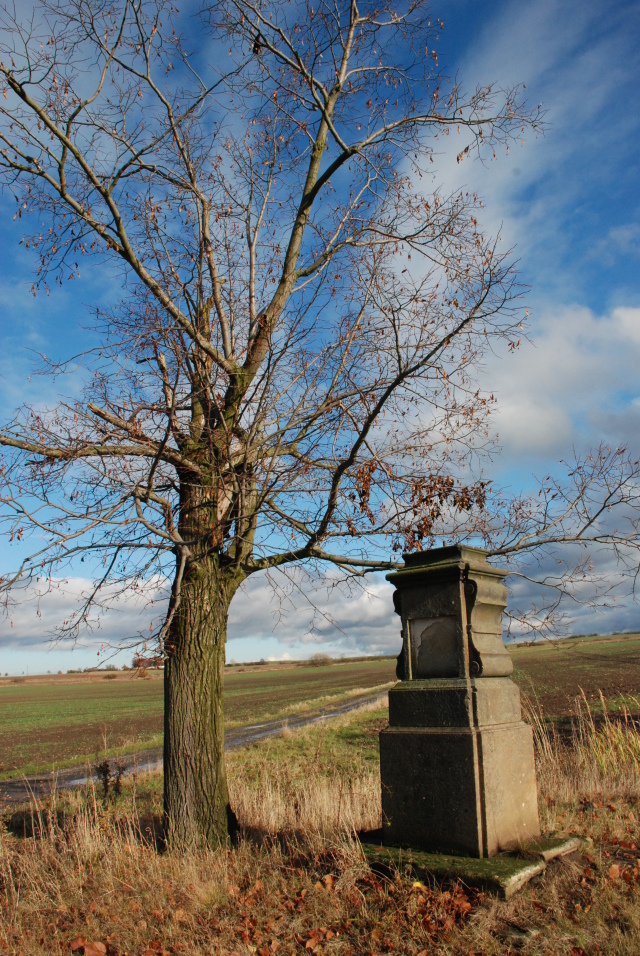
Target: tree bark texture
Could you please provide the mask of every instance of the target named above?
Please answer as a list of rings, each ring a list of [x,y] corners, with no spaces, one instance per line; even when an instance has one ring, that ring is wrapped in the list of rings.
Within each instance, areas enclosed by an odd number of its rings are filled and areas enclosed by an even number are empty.
[[[172,622],[166,653],[164,684],[164,803],[165,831],[169,843],[183,848],[202,845],[215,846],[228,840],[235,819],[229,805],[224,756],[224,710],[223,691],[226,635],[229,604],[240,581],[235,571],[221,568],[217,553],[212,552],[189,564],[180,588],[180,603]],[[200,525],[208,508],[202,501],[195,508],[192,499],[181,514],[181,525]]]

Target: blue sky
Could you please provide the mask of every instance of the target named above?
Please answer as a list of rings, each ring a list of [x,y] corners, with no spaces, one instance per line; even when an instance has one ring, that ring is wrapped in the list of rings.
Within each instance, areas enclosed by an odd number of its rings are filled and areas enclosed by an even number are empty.
[[[530,338],[515,355],[495,355],[481,371],[481,383],[498,397],[496,423],[502,450],[488,467],[491,476],[515,491],[531,487],[533,477],[556,467],[559,459],[604,442],[625,443],[640,456],[640,60],[637,53],[638,5],[630,2],[597,3],[592,0],[531,0],[476,3],[471,0],[435,0],[430,9],[446,24],[440,40],[440,65],[469,89],[488,82],[503,86],[525,82],[528,101],[546,108],[547,132],[487,164],[455,162],[456,142],[445,143],[438,159],[438,179],[450,190],[463,185],[477,191],[485,201],[483,224],[516,251],[531,313]],[[304,582],[276,581],[276,593],[264,579],[251,580],[232,606],[227,658],[238,660],[288,656],[302,658],[323,649],[336,653],[397,652],[398,628],[391,609],[391,588],[381,578],[370,580],[367,591],[348,595],[333,587],[308,596]],[[20,222],[14,223],[12,200],[0,201],[0,302],[2,309],[0,364],[0,418],[6,419],[21,401],[54,401],[51,382],[31,376],[34,350],[61,357],[76,351],[86,336],[81,330],[88,306],[114,293],[110,276],[93,274],[87,259],[80,280],[34,298],[29,293],[34,262],[20,243]],[[162,610],[128,604],[107,617],[82,647],[47,650],[46,633],[63,615],[81,581],[70,581],[37,608],[33,600],[14,610],[12,623],[0,619],[0,671],[16,673],[65,669],[94,664],[100,641],[113,642],[118,633],[138,626],[145,631]],[[577,615],[575,631],[610,630],[640,626],[636,606],[624,602],[616,611]],[[0,566],[8,566],[13,555],[6,541],[0,541]]]

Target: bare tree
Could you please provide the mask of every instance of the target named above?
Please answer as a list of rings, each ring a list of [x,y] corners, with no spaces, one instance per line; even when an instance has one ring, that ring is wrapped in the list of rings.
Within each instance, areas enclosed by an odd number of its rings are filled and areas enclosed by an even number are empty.
[[[526,596],[524,601],[512,600],[507,616],[518,632],[542,636],[560,636],[573,623],[573,610],[582,605],[594,611],[612,608],[619,597],[636,596],[640,557],[640,462],[624,447],[612,448],[602,444],[590,453],[558,464],[565,467],[562,475],[547,475],[540,481],[537,495],[512,497],[506,501],[494,493],[487,509],[487,527],[484,539],[490,554],[505,563],[510,572],[511,592],[521,590]]]
[[[503,536],[496,553],[529,547],[513,523],[491,530],[485,482],[470,479],[470,461],[489,439],[487,415],[492,400],[474,384],[473,369],[497,337],[516,345],[522,319],[512,261],[478,228],[476,196],[439,190],[430,173],[433,154],[445,136],[460,137],[459,159],[491,151],[540,121],[519,102],[517,91],[482,88],[468,94],[440,74],[434,47],[438,26],[430,22],[421,1],[278,3],[225,0],[198,21],[200,53],[190,53],[172,7],[156,0],[64,0],[39,5],[31,22],[21,22],[5,10],[2,24],[0,162],[5,187],[17,198],[17,215],[38,220],[26,238],[38,257],[37,285],[77,274],[82,256],[122,277],[123,295],[116,307],[95,316],[99,347],[47,371],[83,376],[83,394],[48,411],[24,407],[1,432],[4,511],[15,535],[34,535],[31,555],[1,582],[7,596],[15,584],[84,560],[97,568],[95,586],[65,631],[73,635],[104,596],[172,573],[167,618],[156,636],[165,659],[164,800],[169,834],[179,846],[226,839],[230,818],[223,754],[223,666],[228,609],[236,590],[251,573],[297,563],[338,566],[351,575],[392,566],[393,551],[418,549],[442,534]]]

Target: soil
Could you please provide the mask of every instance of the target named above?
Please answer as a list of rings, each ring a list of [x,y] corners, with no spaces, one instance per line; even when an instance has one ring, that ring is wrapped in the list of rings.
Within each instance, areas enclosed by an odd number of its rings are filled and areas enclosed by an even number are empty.
[[[624,704],[634,716],[640,714],[640,640],[636,634],[619,640],[607,639],[519,647],[512,650],[515,668],[514,678],[524,693],[538,701],[546,717],[565,722],[575,713],[576,699],[585,696],[589,704],[596,712],[601,711],[601,695],[606,699],[608,712],[618,712]]]
[[[105,739],[109,749],[126,747],[161,735],[163,731],[163,715],[159,714],[147,717],[138,717],[128,720],[116,719],[98,724],[59,726],[38,730],[38,752],[49,754],[52,765],[66,764],[72,761],[97,758],[105,749]],[[30,751],[33,744],[33,731],[20,733],[0,734],[0,754],[4,755],[0,763],[0,773],[20,769],[21,755]]]

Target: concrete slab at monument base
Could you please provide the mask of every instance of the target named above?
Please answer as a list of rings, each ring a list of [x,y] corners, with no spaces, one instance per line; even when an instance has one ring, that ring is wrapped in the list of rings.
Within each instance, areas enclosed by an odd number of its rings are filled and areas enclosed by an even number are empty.
[[[402,871],[408,868],[414,877],[424,880],[458,879],[468,886],[495,893],[503,899],[508,899],[533,878],[544,871],[549,861],[576,851],[580,848],[580,840],[574,837],[553,837],[541,838],[523,847],[519,855],[502,855],[486,858],[453,856],[383,845],[381,841],[381,830],[374,833],[360,835],[361,845],[365,856],[371,867],[393,868]]]

